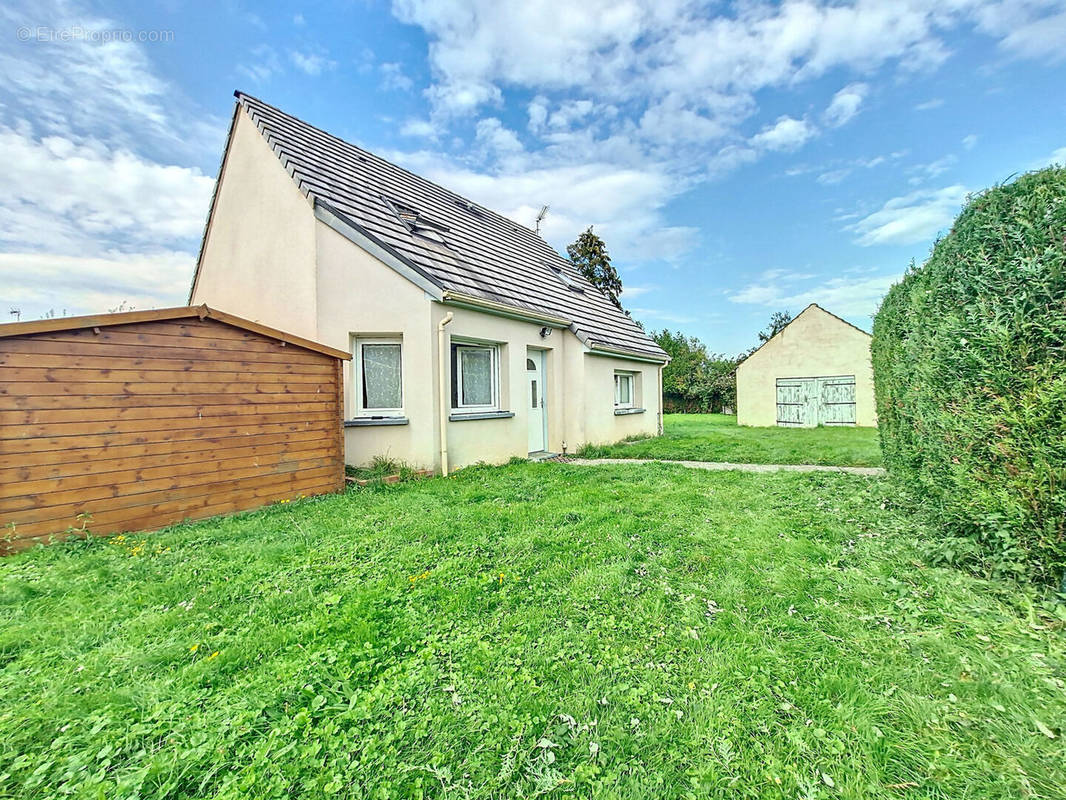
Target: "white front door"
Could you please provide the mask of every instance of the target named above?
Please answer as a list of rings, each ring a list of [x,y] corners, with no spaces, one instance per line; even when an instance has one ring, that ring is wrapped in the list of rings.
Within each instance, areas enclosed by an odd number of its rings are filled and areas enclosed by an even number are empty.
[[[532,453],[546,450],[544,398],[544,384],[543,351],[527,351],[527,390],[526,397],[528,420],[528,451]]]

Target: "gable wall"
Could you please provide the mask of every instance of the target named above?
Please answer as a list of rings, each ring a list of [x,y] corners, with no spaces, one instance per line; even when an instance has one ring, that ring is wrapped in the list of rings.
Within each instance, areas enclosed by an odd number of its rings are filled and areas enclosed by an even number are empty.
[[[854,374],[856,381],[856,425],[861,426],[876,426],[869,336],[817,307],[811,307],[798,316],[793,322],[739,366],[737,373],[737,403],[738,425],[773,426],[777,425],[776,394],[776,378],[824,377]]]
[[[238,110],[216,195],[215,203],[202,255],[199,274],[191,296],[191,304],[206,303],[215,308],[308,338],[317,340],[315,261],[315,220],[310,202],[299,190],[245,111]]]

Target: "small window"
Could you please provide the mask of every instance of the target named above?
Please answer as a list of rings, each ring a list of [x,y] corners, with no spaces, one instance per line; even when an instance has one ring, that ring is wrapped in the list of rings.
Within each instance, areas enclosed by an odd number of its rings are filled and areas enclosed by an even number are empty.
[[[560,267],[549,265],[549,268],[556,278],[572,291],[579,293],[584,293],[584,288],[577,280],[564,269]]]
[[[399,339],[357,339],[353,361],[356,408],[356,416],[403,416],[402,363],[402,345]]]
[[[499,347],[494,345],[453,344],[451,350],[452,400],[454,409],[475,411],[498,410],[499,402]]]
[[[435,221],[428,219],[417,210],[400,202],[386,198],[382,198],[410,233],[443,245],[447,244],[443,234],[449,231],[448,227]]]
[[[615,391],[614,404],[616,408],[629,408],[633,407],[633,391],[634,377],[632,373],[617,372],[614,376],[614,387]]]
[[[532,358],[527,358],[527,370],[534,371],[538,368]]]

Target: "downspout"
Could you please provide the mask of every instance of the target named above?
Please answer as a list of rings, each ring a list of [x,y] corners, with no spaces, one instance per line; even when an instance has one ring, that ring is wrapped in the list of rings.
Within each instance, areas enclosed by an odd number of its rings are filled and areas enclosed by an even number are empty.
[[[663,371],[664,365],[660,364],[657,370],[658,398],[658,411],[657,415],[658,419],[657,426],[658,435],[663,435],[664,431],[663,406]]]
[[[441,472],[442,476],[448,476],[448,450],[447,441],[448,419],[448,386],[447,382],[448,372],[448,362],[445,331],[445,327],[453,320],[453,312],[448,311],[437,326],[438,339],[439,377],[439,412]]]

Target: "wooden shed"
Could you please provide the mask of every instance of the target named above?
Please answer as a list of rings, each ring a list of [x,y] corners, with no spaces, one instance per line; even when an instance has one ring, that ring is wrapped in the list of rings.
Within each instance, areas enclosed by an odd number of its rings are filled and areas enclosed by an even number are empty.
[[[13,550],[39,539],[83,529],[99,534],[160,528],[174,522],[255,508],[277,500],[338,490],[345,484],[342,439],[342,362],[349,354],[202,306],[0,324],[0,548]]]

